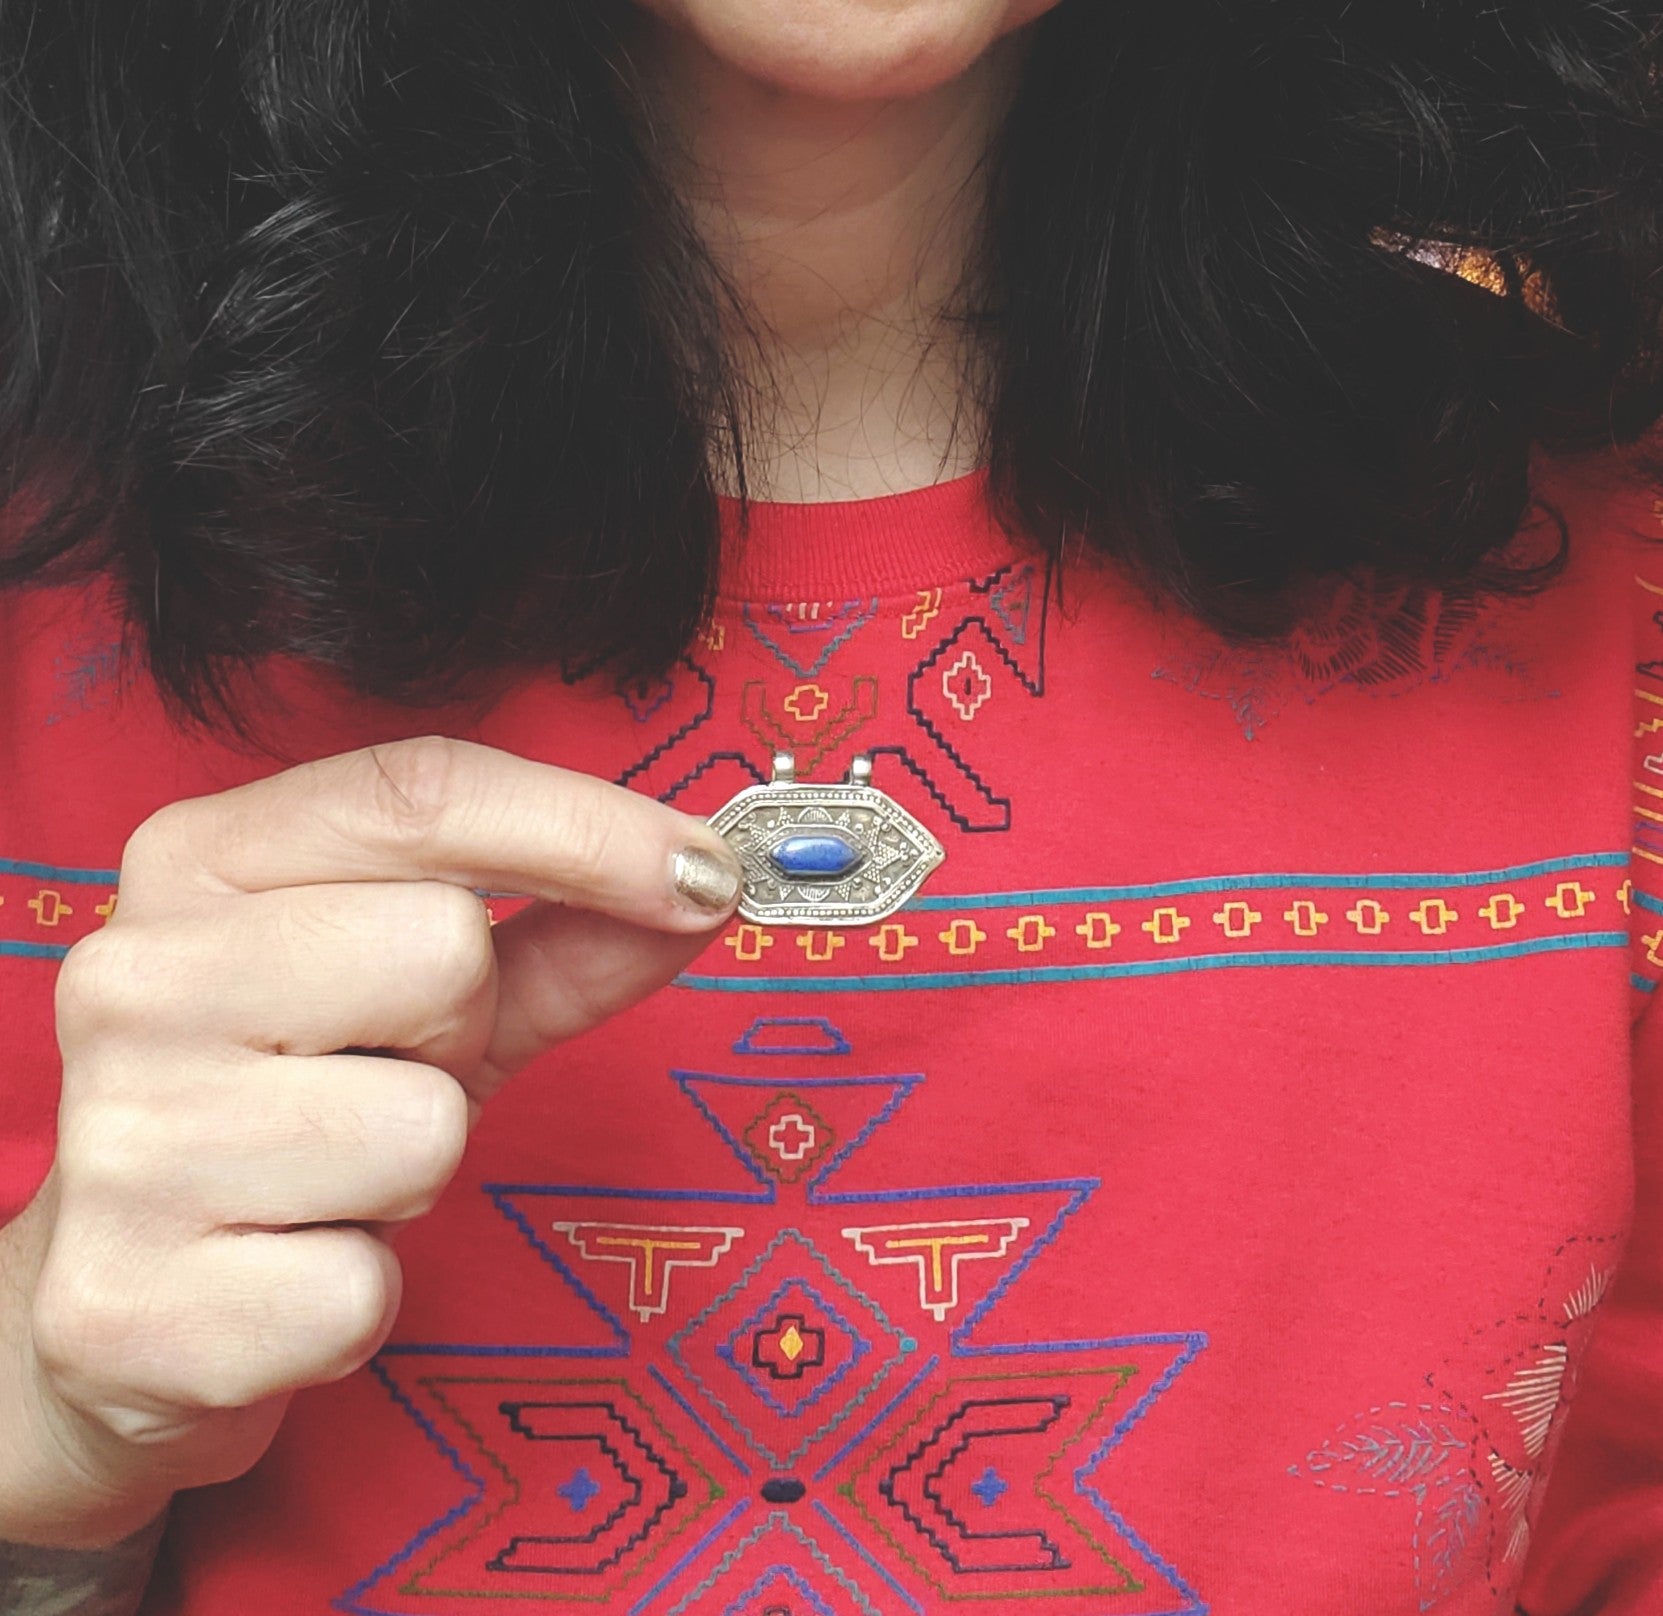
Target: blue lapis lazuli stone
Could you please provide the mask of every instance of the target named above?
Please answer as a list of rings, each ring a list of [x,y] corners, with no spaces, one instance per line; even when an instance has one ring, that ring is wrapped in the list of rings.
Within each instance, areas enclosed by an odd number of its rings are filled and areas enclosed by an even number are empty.
[[[862,861],[863,851],[849,838],[833,830],[789,836],[770,852],[770,860],[783,876],[795,880],[835,880],[847,874]]]

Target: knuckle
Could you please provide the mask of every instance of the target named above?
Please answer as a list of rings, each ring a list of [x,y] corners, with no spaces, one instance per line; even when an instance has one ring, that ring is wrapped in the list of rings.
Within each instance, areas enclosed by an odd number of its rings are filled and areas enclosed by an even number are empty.
[[[131,998],[127,975],[130,959],[118,936],[107,931],[90,933],[70,948],[60,965],[55,985],[55,1014],[61,1036],[70,1041],[79,1033],[107,1027],[115,1017],[118,1006]]]
[[[175,802],[159,808],[142,821],[129,836],[123,851],[120,872],[121,885],[128,886],[148,868],[167,863],[186,840],[185,823],[191,812],[189,802]]]
[[[396,1260],[374,1237],[360,1230],[343,1228],[267,1238],[306,1241],[308,1252],[298,1264],[282,1266],[265,1285],[242,1275],[236,1300],[225,1299],[203,1332],[211,1337],[212,1350],[198,1355],[191,1378],[191,1403],[208,1411],[229,1411],[249,1407],[270,1395],[330,1381],[360,1366],[382,1342],[399,1287]]]
[[[110,1285],[106,1266],[54,1256],[40,1276],[32,1299],[31,1322],[33,1350],[43,1370],[59,1384],[80,1384],[108,1373],[134,1340],[132,1299]]]
[[[363,754],[369,811],[380,833],[397,845],[419,848],[426,843],[449,806],[462,760],[463,744],[441,735],[428,735],[369,748]]]
[[[49,1268],[39,1279],[32,1301],[31,1322],[34,1353],[44,1370],[55,1380],[63,1380],[75,1372],[81,1356],[77,1348],[82,1335],[84,1313],[76,1287],[56,1277],[55,1271]]]
[[[446,1073],[436,1068],[422,1068],[425,1075],[425,1176],[436,1192],[448,1183],[460,1166],[469,1135],[469,1111],[466,1093],[458,1083]]]
[[[252,1348],[237,1341],[235,1332],[226,1331],[226,1350],[218,1353],[192,1375],[190,1402],[196,1408],[210,1412],[225,1413],[253,1406],[275,1390],[272,1364],[258,1343]]]
[[[616,817],[607,809],[605,800],[599,792],[585,791],[575,795],[560,817],[560,832],[565,858],[570,868],[583,876],[603,871],[609,862],[618,828]]]
[[[439,1068],[411,1064],[397,1134],[400,1189],[384,1213],[392,1221],[424,1216],[433,1206],[459,1168],[467,1144],[469,1119],[466,1095],[458,1083]],[[391,1128],[381,1131],[384,1142],[392,1132]]]
[[[313,888],[304,894],[284,893],[271,895],[273,957],[293,965],[300,960],[331,961],[344,947],[359,943],[361,939],[352,910],[339,901],[341,895],[332,888]]]
[[[489,981],[495,961],[488,914],[483,903],[473,894],[460,886],[436,882],[420,884],[409,893],[411,909],[404,922],[404,944],[420,958],[424,976],[434,978],[437,990],[453,1002],[470,997]]]
[[[343,1231],[332,1256],[321,1342],[325,1344],[324,1361],[317,1372],[319,1379],[332,1379],[356,1369],[380,1346],[399,1295],[400,1279],[397,1262],[388,1248],[363,1231]]]
[[[128,1105],[106,1099],[84,1106],[66,1108],[62,1119],[56,1161],[67,1192],[97,1196],[130,1192],[151,1182],[158,1164],[172,1155],[158,1138],[151,1116]]]
[[[153,930],[140,946],[129,932],[105,927],[84,937],[69,950],[60,966],[54,990],[55,1018],[66,1053],[85,1040],[121,1031],[136,1032],[159,1025],[179,1003],[181,983],[189,978],[178,950],[179,942]]]

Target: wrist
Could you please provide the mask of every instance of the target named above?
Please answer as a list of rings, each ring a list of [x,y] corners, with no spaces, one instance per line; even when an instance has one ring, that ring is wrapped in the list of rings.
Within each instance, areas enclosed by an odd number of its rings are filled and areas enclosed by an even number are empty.
[[[94,1433],[81,1434],[76,1428],[87,1423],[69,1410],[54,1407],[38,1390],[7,1375],[0,1382],[0,1541],[61,1549],[102,1549],[141,1534],[166,1510],[172,1491],[165,1483],[137,1476],[123,1464],[99,1464],[95,1456],[101,1444]]]
[[[165,1517],[159,1517],[138,1532],[106,1547],[86,1549],[41,1547],[0,1541],[0,1609],[23,1616],[134,1616],[143,1602],[165,1526]]]
[[[144,1533],[165,1510],[172,1492],[163,1482],[131,1475],[112,1433],[102,1433],[54,1394],[34,1352],[30,1300],[48,1241],[50,1184],[23,1213],[0,1230],[0,1542],[64,1549],[102,1549]]]

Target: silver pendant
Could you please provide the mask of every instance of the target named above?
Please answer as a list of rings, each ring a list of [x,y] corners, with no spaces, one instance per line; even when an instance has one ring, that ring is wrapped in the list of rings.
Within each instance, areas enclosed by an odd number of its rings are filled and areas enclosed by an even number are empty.
[[[737,854],[746,876],[738,913],[751,922],[826,927],[863,925],[887,919],[911,899],[946,855],[942,845],[912,815],[872,783],[872,758],[864,754],[854,757],[846,783],[798,783],[792,753],[774,755],[772,781],[742,790],[709,820]]]

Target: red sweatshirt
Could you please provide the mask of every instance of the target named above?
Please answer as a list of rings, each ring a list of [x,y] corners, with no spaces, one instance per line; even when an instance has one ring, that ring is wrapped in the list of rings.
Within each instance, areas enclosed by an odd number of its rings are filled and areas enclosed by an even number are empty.
[[[444,1201],[400,1242],[407,1296],[391,1343],[363,1373],[297,1399],[273,1450],[246,1480],[179,1499],[152,1612],[460,1616],[483,1608],[763,1616],[971,1611],[1056,1616],[1246,1613],[1642,1616],[1663,1606],[1663,1032],[1646,1008],[1663,956],[1663,522],[1587,467],[1552,479],[1574,543],[1568,575],[1536,600],[1491,607],[1423,591],[1348,595],[1285,652],[1230,650],[1104,572],[1070,571],[1063,588],[988,519],[978,478],[880,502],[764,509],[730,542],[720,614],[667,679],[632,689],[528,680],[486,715],[378,710],[297,676],[278,741],[290,760],[438,727],[711,812],[790,749],[803,779],[841,779],[857,752],[948,854],[919,897],[886,924],[841,931],[734,924],[672,989],[530,1068],[489,1107]],[[279,761],[169,730],[149,689],[116,675],[115,626],[91,596],[58,592],[0,600],[0,1217],[30,1196],[52,1152],[54,961],[109,910],[124,840],[154,807],[273,771]]]

